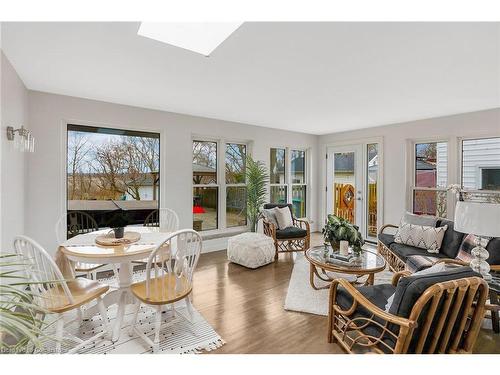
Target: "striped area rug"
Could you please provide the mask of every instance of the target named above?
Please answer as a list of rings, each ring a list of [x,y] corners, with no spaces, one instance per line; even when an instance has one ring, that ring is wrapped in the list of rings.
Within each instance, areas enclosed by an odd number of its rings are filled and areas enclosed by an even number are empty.
[[[225,344],[224,340],[220,337],[199,312],[194,309],[194,323],[190,323],[185,317],[187,313],[184,301],[175,302],[175,315],[168,306],[163,313],[163,318],[160,336],[160,353],[185,354],[195,354],[216,349]],[[113,343],[109,340],[101,339],[82,349],[79,353],[86,354],[135,354],[152,353],[152,349],[141,338],[129,336],[130,321],[133,317],[133,305],[129,305],[126,310],[120,338],[117,342]],[[87,339],[103,331],[104,327],[101,317],[98,315],[84,322],[79,326],[76,322],[65,329],[81,339]],[[155,310],[148,305],[142,305],[138,317],[138,328],[152,339],[154,338]],[[116,304],[108,308],[108,316],[111,326],[114,324],[117,310]],[[45,343],[43,353],[53,353],[55,348],[55,342]],[[62,345],[63,353],[73,347],[73,342],[64,342]],[[141,279],[141,272],[133,275],[135,280]],[[112,279],[102,281],[113,285]]]

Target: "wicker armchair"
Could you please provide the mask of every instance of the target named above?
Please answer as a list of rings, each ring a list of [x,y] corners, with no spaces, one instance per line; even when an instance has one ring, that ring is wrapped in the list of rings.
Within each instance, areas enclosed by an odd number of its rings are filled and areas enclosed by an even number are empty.
[[[391,284],[360,287],[356,288],[344,279],[337,279],[332,282],[330,290],[328,326],[328,342],[336,342],[349,353],[359,352],[396,353],[471,353],[483,320],[488,289],[486,282],[468,267],[461,267],[433,274],[410,276],[407,270],[395,274]],[[388,312],[384,309],[390,295],[394,295],[394,300]]]
[[[308,249],[310,245],[310,224],[305,220],[298,219],[294,217],[291,204],[274,204],[270,203],[264,205],[264,209],[271,209],[277,207],[281,208],[288,207],[291,213],[293,221],[293,227],[288,228],[281,230],[279,229],[272,223],[263,216],[263,228],[264,234],[272,238],[275,245],[275,260],[277,260],[279,253],[283,253],[300,251],[304,251]]]

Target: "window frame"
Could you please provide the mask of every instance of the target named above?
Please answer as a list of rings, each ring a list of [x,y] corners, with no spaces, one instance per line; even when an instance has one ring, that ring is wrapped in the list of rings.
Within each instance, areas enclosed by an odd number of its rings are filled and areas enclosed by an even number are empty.
[[[290,198],[289,203],[291,203],[293,208],[293,187],[296,186],[305,187],[304,215],[297,218],[306,218],[308,210],[308,175],[309,171],[308,164],[308,154],[306,149],[296,148],[292,148],[290,151],[289,164],[290,162]],[[294,151],[303,152],[304,154],[304,183],[294,183],[293,181],[291,168],[292,158],[291,156]]]
[[[463,179],[464,167],[463,163],[464,161],[464,156],[463,141],[470,141],[487,139],[498,138],[500,139],[500,134],[490,134],[490,135],[459,137],[456,139],[458,152],[457,153],[457,175],[457,185],[458,183],[463,190],[464,183]],[[496,169],[500,167],[493,166],[478,166],[476,173],[478,173],[478,180],[480,185],[482,186],[482,169]],[[475,191],[490,192],[497,193],[498,191],[494,190],[490,190],[478,188],[477,189],[473,189],[470,191]]]
[[[248,224],[248,219],[245,214],[246,225],[242,226],[228,226],[227,219],[227,188],[232,187],[247,187],[246,176],[245,177],[245,182],[241,183],[226,183],[226,160],[227,146],[230,144],[240,145],[245,146],[245,161],[244,159],[245,167],[246,171],[246,158],[248,154],[248,144],[244,142],[227,141],[227,139],[224,143],[224,187],[225,193],[223,194],[224,198],[224,218],[225,228],[239,228],[248,227],[249,223]],[[246,205],[246,199],[245,202]]]
[[[289,156],[288,155],[288,149],[285,147],[269,147],[269,173],[271,166],[271,150],[275,149],[276,150],[284,150],[284,183],[269,183],[269,203],[279,203],[277,202],[271,202],[271,187],[285,187],[285,202],[288,203],[289,201],[289,193],[288,180],[290,173],[288,165]]]
[[[214,143],[216,146],[216,179],[216,183],[202,184],[195,184],[193,180],[193,170],[191,170],[192,192],[192,197],[191,202],[194,198],[194,188],[216,188],[217,203],[216,206],[216,226],[217,227],[201,231],[202,232],[213,231],[217,231],[220,227],[220,213],[219,209],[220,203],[220,189],[221,177],[219,172],[219,168],[220,146],[217,141],[211,139],[207,139],[198,137],[193,137],[191,144],[191,160],[193,157],[193,144],[196,142]],[[194,221],[194,213],[192,213],[193,219]],[[193,164],[191,164],[192,169]]]
[[[193,193],[194,187],[218,187],[217,198],[217,228],[200,231],[203,236],[208,236],[214,234],[218,234],[228,232],[238,232],[247,231],[249,227],[248,219],[246,226],[235,226],[227,227],[227,221],[226,208],[227,204],[226,200],[227,192],[227,187],[238,186],[246,186],[246,183],[230,184],[226,184],[226,164],[225,160],[226,154],[226,144],[238,144],[246,146],[246,155],[252,155],[252,147],[253,143],[251,141],[229,138],[216,138],[204,135],[193,134],[191,138],[191,142],[212,142],[217,144],[217,165],[216,170],[217,180],[217,184],[194,184],[191,170],[191,182],[192,186],[191,191],[192,192],[191,201],[193,200]],[[192,157],[192,147],[191,149],[191,159]]]
[[[280,149],[285,151],[285,176],[284,183],[280,184],[273,183],[269,183],[269,203],[277,203],[275,202],[271,202],[271,186],[285,187],[286,191],[286,204],[293,204],[293,186],[305,186],[305,210],[303,218],[307,218],[309,212],[310,202],[310,198],[309,189],[311,176],[310,149],[302,147],[272,146],[269,149],[269,169],[271,165],[271,149]],[[304,175],[304,183],[292,183],[291,159],[292,151],[299,151],[304,152],[305,161],[304,162],[305,171]]]
[[[407,152],[409,161],[408,166],[409,183],[407,183],[407,211],[413,213],[414,213],[415,195],[415,191],[426,191],[445,192],[446,196],[446,214],[445,218],[449,218],[453,211],[453,203],[447,191],[447,187],[453,179],[450,173],[452,169],[450,163],[452,152],[452,147],[450,147],[452,143],[451,139],[440,137],[436,137],[434,138],[411,139],[407,141]],[[425,144],[426,143],[447,143],[447,169],[446,173],[447,179],[447,186],[441,187],[416,187],[416,144]]]

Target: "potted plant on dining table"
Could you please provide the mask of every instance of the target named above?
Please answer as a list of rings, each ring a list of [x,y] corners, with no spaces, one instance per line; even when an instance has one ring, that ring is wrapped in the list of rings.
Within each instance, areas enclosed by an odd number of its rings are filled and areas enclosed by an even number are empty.
[[[115,211],[113,215],[109,221],[108,222],[108,226],[113,230],[115,238],[119,239],[124,237],[124,230],[127,225],[128,225],[129,221],[127,213],[123,210],[122,209]]]

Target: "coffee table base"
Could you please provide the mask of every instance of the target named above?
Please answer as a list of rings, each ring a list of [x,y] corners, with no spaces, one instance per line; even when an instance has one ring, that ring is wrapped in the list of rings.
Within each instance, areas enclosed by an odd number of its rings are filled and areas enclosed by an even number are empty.
[[[328,289],[331,285],[327,285],[322,287],[316,286],[315,282],[315,278],[325,282],[330,283],[335,279],[329,277],[325,270],[320,268],[322,275],[320,275],[318,271],[318,267],[310,263],[310,284],[313,289],[317,290]],[[351,284],[365,285],[365,286],[374,284],[374,273],[364,273],[356,274],[352,273],[354,274],[349,274],[356,278],[356,280],[352,281]],[[359,277],[368,276],[364,283],[358,281]]]

